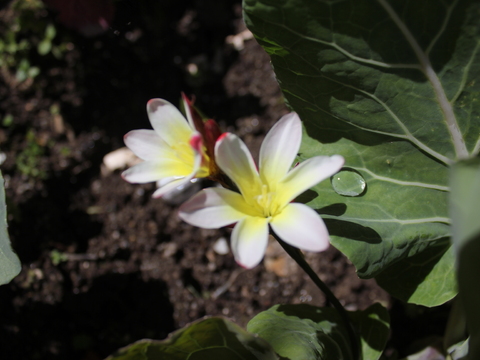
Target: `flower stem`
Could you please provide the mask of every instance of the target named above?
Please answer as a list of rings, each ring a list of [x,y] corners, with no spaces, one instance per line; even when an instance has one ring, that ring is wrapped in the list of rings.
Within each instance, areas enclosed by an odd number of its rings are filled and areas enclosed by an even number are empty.
[[[359,348],[354,328],[346,310],[328,287],[318,276],[308,264],[305,259],[302,252],[298,249],[284,242],[272,231],[273,236],[283,248],[297,263],[307,274],[315,284],[325,295],[328,301],[338,312],[345,325],[349,338],[352,347],[353,359],[360,359],[359,352]]]

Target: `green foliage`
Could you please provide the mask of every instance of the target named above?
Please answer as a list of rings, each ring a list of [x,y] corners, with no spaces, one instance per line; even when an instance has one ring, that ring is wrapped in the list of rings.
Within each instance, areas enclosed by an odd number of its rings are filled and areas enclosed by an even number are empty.
[[[393,295],[414,304],[427,304],[430,306],[435,306],[440,305],[453,298],[457,291],[455,275],[453,250],[447,237],[443,242],[439,242],[438,246],[432,246],[417,254],[407,258],[403,261],[394,264],[381,273],[376,277],[377,283]]]
[[[353,359],[346,329],[336,310],[332,308],[321,308],[302,304],[300,305],[277,305],[255,316],[249,323],[246,331],[229,321],[221,318],[210,318],[198,321],[174,333],[165,341],[142,340],[120,350],[106,360],[208,360],[212,359],[251,360],[270,360],[281,359],[304,360]],[[389,318],[387,310],[379,304],[374,304],[369,309],[349,313],[361,343],[362,359],[367,360],[379,360],[387,341],[389,332]]]
[[[14,0],[11,6],[15,11],[36,11],[34,10],[44,9],[45,7],[44,3],[40,0]]]
[[[40,169],[40,162],[43,155],[45,151],[44,147],[39,144],[37,140],[33,131],[29,131],[26,135],[27,144],[20,154],[17,156],[16,163],[17,169],[23,174],[28,177],[35,178],[39,178],[43,179],[47,176],[45,172]]]
[[[4,183],[3,177],[0,172],[0,285],[8,283],[16,276],[18,275],[21,269],[21,264],[16,254],[12,251],[7,229],[7,212],[5,200]]]
[[[455,295],[455,280],[447,236],[450,232],[447,210],[447,191],[437,189],[447,189],[447,168],[424,156],[408,143],[396,143],[394,148],[388,143],[369,146],[357,145],[357,149],[344,139],[339,140],[334,148],[328,144],[322,144],[307,137],[302,147],[301,159],[321,154],[330,155],[338,152],[344,156],[348,165],[362,175],[367,185],[364,193],[357,197],[343,196],[333,191],[331,185],[327,182],[321,183],[312,189],[320,195],[307,204],[318,209],[326,221],[332,236],[332,244],[345,253],[356,266],[359,276],[368,278],[374,276],[378,277],[382,286],[387,285],[387,290],[401,299],[430,306],[441,304]],[[429,189],[406,184],[414,183],[411,175],[407,173],[411,161],[415,161],[417,167],[414,171],[430,182]],[[411,277],[409,272],[419,268],[414,263],[421,263],[422,273]],[[448,267],[434,266],[441,258],[446,263],[451,262]],[[445,282],[427,281],[430,279],[443,279]],[[405,153],[405,157],[396,155],[397,151]],[[432,221],[423,221],[427,217]]]
[[[40,72],[39,68],[35,66],[31,66],[29,60],[25,58],[20,61],[20,62],[17,67],[16,76],[16,77],[19,82],[23,82],[29,78],[33,78],[37,76]]]
[[[213,317],[196,322],[187,327],[172,334],[168,339],[163,341],[147,340],[142,340],[127,347],[110,356],[107,360],[204,360],[218,359],[241,360],[275,360],[279,358],[268,344],[263,340],[250,334],[233,323],[225,319]]]
[[[447,350],[447,352],[449,355],[451,360],[465,360],[469,350],[469,339],[468,339],[454,345]]]
[[[39,55],[45,56],[51,53],[55,58],[61,58],[67,49],[66,42],[61,42],[57,44],[52,43],[56,35],[56,29],[53,24],[42,18],[38,18],[39,9],[43,9],[45,6],[43,2],[38,0],[14,0],[10,6],[16,15],[9,19],[8,23],[0,24],[5,30],[0,42],[0,67],[9,70],[14,70],[17,81],[22,82],[28,79],[32,79],[40,74],[40,68],[32,63],[30,50],[36,48]]]
[[[27,56],[31,46],[30,40],[22,36],[22,33],[26,31],[26,24],[21,17],[43,5],[40,1],[38,5],[36,1],[27,2],[29,1],[16,0],[11,5],[12,8],[18,16],[11,19],[10,23],[2,24],[7,30],[6,30],[0,42],[0,67],[7,69],[16,68],[16,76],[18,81],[23,81],[30,77],[32,78],[39,74],[39,67],[31,66]]]
[[[326,221],[332,236],[332,244],[343,252],[356,266],[359,276],[365,278],[375,277],[397,298],[429,306],[439,305],[456,294],[455,276],[452,266],[452,252],[449,248],[450,222],[447,205],[448,189],[448,167],[457,159],[477,155],[480,149],[480,84],[477,80],[480,75],[480,3],[468,0],[430,1],[419,4],[408,1],[366,0],[317,1],[299,0],[244,0],[244,17],[248,27],[271,57],[276,75],[288,102],[304,121],[306,132],[301,150],[301,159],[319,155],[342,154],[345,158],[347,167],[361,175],[366,183],[366,189],[358,196],[346,196],[332,191],[331,184],[324,182],[314,188],[319,196],[307,204],[319,211]],[[412,280],[411,274],[424,263],[421,275]]]
[[[334,308],[321,308],[303,304],[299,305],[277,305],[255,316],[247,325],[247,331],[257,334],[268,342],[283,359],[299,360],[334,359],[353,359],[347,332],[345,326],[337,312]],[[375,360],[379,358],[386,344],[389,332],[389,319],[387,310],[379,304],[375,304],[366,310],[353,312],[350,315],[360,338],[362,355],[364,360]]]
[[[38,44],[37,49],[38,53],[41,55],[45,55],[49,53],[52,49],[52,41],[56,35],[56,31],[55,27],[51,24],[48,24],[45,30],[45,35],[43,40]]]
[[[460,297],[460,301],[463,306],[463,310],[466,315],[466,324],[470,338],[468,360],[480,359],[480,307],[480,288],[478,284],[478,274],[480,274],[480,224],[479,220],[480,204],[480,157],[457,163],[452,167],[450,177],[451,188],[450,207],[452,220],[453,240],[457,262]]]
[[[362,360],[375,360],[379,359],[385,347],[390,334],[390,318],[387,309],[377,303],[362,311],[350,312],[350,317],[360,337],[361,345]]]
[[[0,41],[0,67],[6,68],[13,67],[16,63],[19,57],[22,60],[28,50],[30,45],[26,39],[19,40],[16,38],[16,34],[19,30],[18,26],[13,25],[4,35],[4,36]]]
[[[13,123],[13,115],[9,114],[6,114],[3,119],[2,121],[2,125],[6,127],[10,127]]]
[[[352,359],[351,349],[345,327],[335,308],[318,308],[307,305],[276,305],[268,310],[260,313],[250,320],[247,326],[249,332],[257,334],[268,342],[282,358],[294,360],[325,359]]]
[[[57,250],[52,250],[50,253],[50,257],[53,265],[56,266],[63,262],[67,261],[68,259],[67,255],[64,253],[60,252]]]

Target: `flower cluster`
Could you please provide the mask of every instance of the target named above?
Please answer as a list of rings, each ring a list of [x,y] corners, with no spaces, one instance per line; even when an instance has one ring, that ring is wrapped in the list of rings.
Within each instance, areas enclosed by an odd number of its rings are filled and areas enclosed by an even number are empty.
[[[212,120],[203,121],[186,96],[182,95],[185,111],[187,115],[187,120],[177,108],[167,101],[162,99],[152,99],[147,104],[147,113],[152,126],[153,130],[144,129],[131,131],[125,135],[124,142],[143,162],[124,171],[122,175],[125,180],[132,183],[140,183],[157,182],[159,186],[152,197],[159,197],[187,183],[194,178],[209,177],[215,179],[219,175],[219,171],[214,160],[214,145],[220,134],[219,126]]]
[[[236,185],[235,191],[224,187],[208,188],[200,191],[180,207],[179,216],[188,223],[203,228],[218,228],[234,224],[231,239],[232,251],[237,262],[247,269],[257,265],[264,256],[270,229],[280,238],[288,244],[307,251],[324,251],[329,245],[329,232],[320,216],[312,209],[304,204],[291,202],[300,194],[339,171],[345,162],[340,155],[313,157],[292,168],[293,163],[300,147],[302,132],[301,121],[296,113],[287,114],[278,121],[268,133],[261,146],[258,170],[249,150],[240,138],[230,133],[221,134],[211,120],[203,122],[185,96],[184,98],[187,121],[176,108],[165,100],[157,99],[149,101],[147,109],[154,130],[135,130],[125,135],[125,143],[137,155],[145,161],[125,171],[123,175],[126,180],[132,182],[148,182],[162,180],[163,184],[153,195],[158,197],[196,177],[220,178],[219,174],[223,174]]]

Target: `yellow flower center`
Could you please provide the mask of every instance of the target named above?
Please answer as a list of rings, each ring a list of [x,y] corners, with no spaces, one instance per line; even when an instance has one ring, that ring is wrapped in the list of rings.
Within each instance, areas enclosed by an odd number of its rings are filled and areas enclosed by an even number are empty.
[[[280,212],[283,207],[278,202],[276,198],[276,192],[270,191],[269,186],[265,184],[262,184],[260,190],[259,188],[256,192],[260,194],[253,196],[254,202],[252,204],[260,215],[258,216],[269,218],[274,216]]]
[[[171,146],[174,151],[176,156],[179,160],[185,164],[191,165],[193,169],[195,158],[195,152],[190,144],[185,142],[182,142]],[[203,147],[202,152],[203,158],[202,163],[195,177],[200,178],[207,177],[210,175],[209,166],[210,159],[206,154],[206,149],[207,148]]]

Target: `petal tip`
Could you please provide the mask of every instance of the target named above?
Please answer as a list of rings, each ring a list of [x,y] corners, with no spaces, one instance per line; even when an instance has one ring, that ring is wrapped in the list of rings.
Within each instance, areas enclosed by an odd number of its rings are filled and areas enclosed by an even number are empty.
[[[297,113],[295,112],[290,112],[282,116],[279,120],[280,121],[301,121]]]
[[[121,178],[125,181],[131,184],[138,184],[138,182],[134,180],[132,180],[132,172],[130,167],[129,169],[127,169],[120,174]]]
[[[251,269],[257,265],[259,264],[255,264],[251,266],[244,264],[243,264],[237,260],[237,264],[244,269],[248,270]]]
[[[331,160],[338,164],[342,166],[344,165],[345,161],[344,157],[340,155],[333,155],[332,157],[331,155]]]
[[[157,188],[152,195],[153,200],[154,199],[156,199],[163,198],[161,197],[170,191],[165,191],[165,189],[163,189],[163,185],[162,187]]]
[[[321,252],[325,251],[329,248],[330,244],[329,240],[321,242],[318,242],[320,243],[314,245],[310,250],[306,250],[308,251],[315,252]]]
[[[147,112],[152,113],[156,112],[159,107],[170,104],[169,102],[163,99],[157,98],[153,98],[155,99],[150,99],[147,103]]]
[[[219,137],[218,136],[217,142],[219,142],[225,138],[229,135],[231,134],[227,132],[222,133]]]

